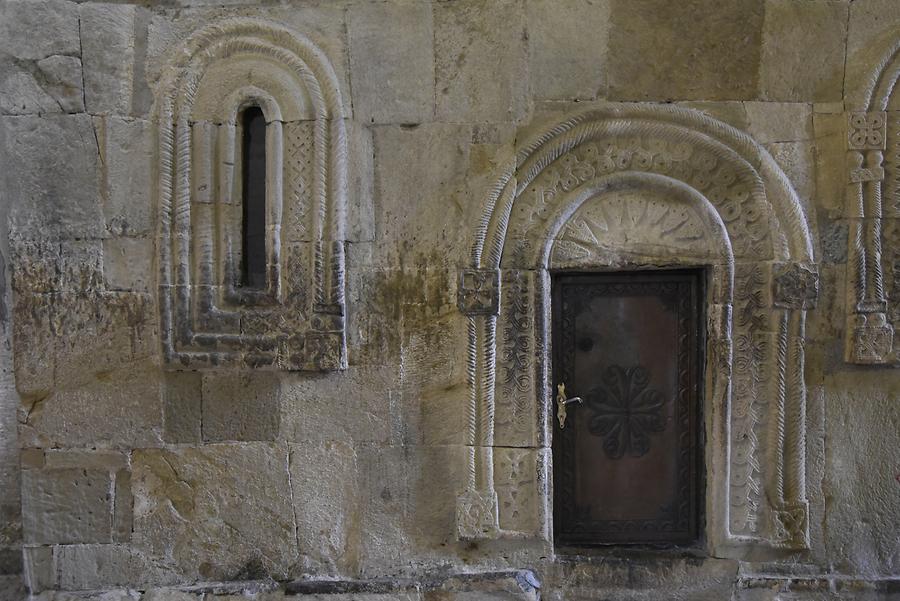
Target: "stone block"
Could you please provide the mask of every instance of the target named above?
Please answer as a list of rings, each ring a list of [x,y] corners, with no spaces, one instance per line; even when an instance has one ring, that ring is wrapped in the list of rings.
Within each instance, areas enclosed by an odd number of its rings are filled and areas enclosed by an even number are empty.
[[[282,380],[282,437],[288,441],[301,442],[354,441],[358,443],[386,443],[390,437],[390,399],[397,391],[396,370],[391,368],[371,368],[350,366],[346,371],[330,374],[287,374]]]
[[[22,550],[25,583],[31,593],[39,593],[44,590],[54,588],[57,582],[57,575],[52,546],[25,546]]]
[[[527,0],[526,8],[529,48],[529,65],[532,93],[536,99],[561,100],[582,100],[605,96],[607,76],[607,55],[610,0],[578,0],[562,3],[551,0]]]
[[[97,449],[84,450],[76,449],[51,449],[44,450],[38,449],[32,450],[42,454],[42,467],[49,469],[87,469],[114,473],[126,468],[128,464],[128,457],[125,452],[113,450]]]
[[[155,557],[168,557],[182,580],[229,580],[235,578],[248,567],[276,579],[286,579],[297,558],[297,542],[289,476],[289,454],[285,446],[257,443],[242,443],[238,445],[208,445],[201,448],[181,448],[176,450],[144,449],[134,451],[132,459],[132,488],[134,496],[134,545]]]
[[[894,573],[897,568],[897,539],[896,516],[900,514],[900,498],[897,494],[896,470],[886,466],[896,466],[900,460],[900,448],[884,441],[895,438],[899,417],[896,400],[900,394],[900,372],[880,370],[869,372],[833,371],[825,375],[826,451],[823,489],[827,503],[824,531],[826,542],[836,569],[843,573]]]
[[[76,292],[53,295],[53,342],[56,366],[55,379],[60,386],[72,389],[79,384],[105,380],[111,372],[132,366],[137,362],[156,364],[159,359],[157,336],[157,311],[154,299],[150,295],[127,292],[114,292],[99,294],[85,294]]]
[[[0,52],[19,58],[39,60],[54,55],[63,55],[76,56],[80,54],[78,4],[62,0],[50,0],[46,2],[35,2],[31,0],[9,0],[0,7]]]
[[[127,542],[131,540],[133,525],[133,496],[131,490],[131,472],[127,469],[121,469],[114,474],[113,538],[114,542]]]
[[[814,137],[813,115],[809,103],[793,103],[759,102],[749,101],[743,103],[747,116],[747,127],[736,126],[746,130],[757,143],[764,144],[782,142],[811,141]]]
[[[109,114],[128,115],[131,111],[131,95],[135,58],[134,50],[135,30],[134,26],[136,6],[87,3],[80,5],[80,22],[84,76],[86,111],[93,114]]]
[[[816,182],[816,199],[817,207],[824,210],[829,216],[836,217],[844,214],[848,179],[847,166],[846,116],[843,112],[831,113],[816,112],[813,116],[813,123],[815,138],[816,166],[815,174]]]
[[[410,447],[409,452],[410,527],[417,545],[424,553],[433,552],[456,541],[456,506],[457,496],[466,488],[468,447],[456,446],[422,447]],[[434,478],[434,474],[441,474],[441,478]]]
[[[60,589],[74,591],[105,591],[97,594],[96,601],[137,601],[138,592],[134,590],[113,590],[117,587],[129,587],[138,583],[142,586],[165,586],[179,582],[178,576],[158,558],[152,557],[129,545],[111,544],[100,545],[69,545],[56,547],[56,562],[59,575],[58,585]]]
[[[56,359],[54,349],[53,318],[54,312],[53,298],[50,294],[18,295],[12,312],[13,320],[13,358],[16,388],[26,406],[30,402],[38,400],[46,396],[53,385]],[[37,407],[32,404],[29,413]]]
[[[94,543],[111,541],[111,518],[110,475],[108,471],[80,469],[23,470],[22,479],[23,507],[23,525],[26,542],[42,544]]]
[[[293,507],[296,516],[299,558],[298,570],[302,573],[329,574],[347,573],[353,570],[358,552],[357,543],[359,535],[359,512],[365,500],[357,496],[357,464],[355,450],[345,442],[338,441],[310,444],[290,445],[289,465]]]
[[[86,240],[61,240],[60,245],[60,251],[59,260],[56,266],[59,278],[54,290],[58,292],[80,295],[98,293],[104,290],[103,279],[103,246],[101,240],[93,239]]]
[[[164,440],[169,443],[197,443],[201,442],[202,398],[202,375],[198,372],[167,372],[164,376],[163,384],[164,408]]]
[[[407,563],[407,558],[415,553],[415,544],[411,536],[408,517],[410,499],[409,480],[411,475],[410,466],[410,448],[399,446],[362,445],[357,448],[359,509],[359,569],[362,577],[377,577],[396,570]]]
[[[347,240],[354,242],[369,242],[375,239],[374,174],[374,157],[373,138],[371,130],[353,121],[347,121],[350,159],[349,163],[349,206],[347,216]]]
[[[863,95],[871,78],[877,73],[877,67],[896,39],[896,18],[897,4],[892,0],[856,0],[850,3],[848,24],[844,92],[847,109],[856,110],[863,108]]]
[[[153,209],[156,200],[151,197],[154,186],[152,180],[154,171],[153,164],[154,151],[152,129],[148,121],[107,117],[99,119],[98,135],[105,169],[105,176],[102,208],[106,230],[113,235],[138,236],[150,234],[153,221]]]
[[[766,100],[785,101],[839,102],[843,96],[845,50],[849,5],[848,0],[831,0],[812,2],[793,0],[766,0],[760,74],[760,96]]]
[[[527,110],[528,81],[526,75],[527,69],[526,25],[522,3],[511,0],[502,0],[486,3],[475,0],[463,0],[455,2],[437,3],[434,7],[435,98],[437,120],[452,122],[511,122],[521,119]]]
[[[24,61],[0,54],[0,114],[17,115],[59,113],[76,113],[84,110],[83,97],[81,60],[75,57],[55,55],[35,61]]]
[[[815,223],[815,209],[813,202],[816,196],[815,165],[815,148],[811,142],[784,142],[765,145],[767,149],[785,173],[800,198],[806,216],[810,223]]]
[[[93,127],[90,116],[82,115],[61,115],[6,117],[0,118],[0,152],[3,156],[5,189],[11,202],[10,221],[11,232],[38,237],[55,237],[82,238],[100,237],[103,233],[103,227],[98,186],[98,155]]]
[[[354,98],[355,118],[364,123],[420,123],[432,120],[434,113],[434,69],[432,13],[431,3],[407,2],[390,3],[363,3],[350,6],[348,24],[351,74]]]
[[[155,282],[153,270],[155,245],[152,239],[144,238],[116,237],[103,240],[103,264],[106,287],[111,290],[123,291],[150,292]]]
[[[56,388],[38,406],[39,410],[32,410],[23,425],[33,428],[46,446],[86,447],[137,447],[156,446],[162,443],[162,407],[160,375],[154,366],[136,364],[109,371],[84,374],[69,386]]]
[[[466,178],[472,134],[470,126],[459,124],[439,124],[435,123],[411,128],[387,126],[374,129],[376,232],[377,252],[374,260],[377,264],[391,266],[456,266],[464,261],[469,249],[459,243],[460,232],[468,231],[466,218],[470,212]]]
[[[612,0],[609,30],[609,99],[614,100],[740,100],[756,96],[764,11],[764,0],[691,0],[680,2],[665,0]]]
[[[467,370],[466,317],[455,311],[446,315],[419,320],[411,325],[407,340],[401,351],[402,412],[394,440],[399,443],[432,445],[465,444],[468,433],[466,412],[462,409],[468,402]]]
[[[238,441],[272,441],[277,437],[280,420],[280,411],[279,407],[280,387],[277,375],[270,372],[262,373],[224,373],[213,372],[202,375],[202,437],[205,442]]]

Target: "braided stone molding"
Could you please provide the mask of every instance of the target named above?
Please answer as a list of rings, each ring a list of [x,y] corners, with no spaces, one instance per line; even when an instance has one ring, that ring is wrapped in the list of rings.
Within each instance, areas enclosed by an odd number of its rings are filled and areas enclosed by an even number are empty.
[[[488,293],[474,309],[460,300],[460,309],[468,317],[469,417],[468,486],[458,499],[458,534],[459,538],[550,537],[549,462],[545,460],[551,433],[550,330],[550,270],[670,265],[707,267],[709,273],[707,375],[705,391],[708,441],[708,538],[718,550],[756,545],[781,549],[803,549],[809,547],[805,463],[806,425],[803,340],[806,309],[815,305],[818,278],[807,221],[795,191],[770,155],[746,134],[694,110],[668,106],[615,104],[568,118],[519,147],[515,164],[500,175],[485,201],[469,262],[459,277],[496,273],[490,280],[499,285],[499,307]],[[630,239],[643,239],[652,255],[628,245]],[[614,236],[615,228],[631,227],[634,234]],[[598,214],[609,219],[598,226]]]
[[[897,364],[900,360],[894,340],[895,329],[900,319],[900,245],[896,235],[900,211],[900,120],[895,112],[888,112],[900,74],[900,37],[890,44],[863,85],[860,97],[845,103],[853,109],[847,113],[848,170],[847,181],[846,215],[850,223],[848,241],[847,282],[847,321],[845,331],[845,358],[848,362],[862,364]]]
[[[324,54],[305,37],[282,26],[253,18],[233,18],[209,25],[188,38],[174,54],[158,85],[155,114],[158,137],[158,272],[162,346],[165,364],[172,369],[196,369],[228,366],[294,370],[330,370],[346,368],[344,270],[347,145],[342,101],[335,73]],[[266,123],[266,223],[267,283],[263,289],[249,289],[239,286],[241,214],[239,112],[250,104],[261,107]]]

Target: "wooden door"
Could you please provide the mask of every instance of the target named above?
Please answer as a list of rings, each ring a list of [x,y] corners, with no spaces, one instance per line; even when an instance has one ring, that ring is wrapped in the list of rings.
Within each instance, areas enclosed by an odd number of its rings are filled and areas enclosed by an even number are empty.
[[[702,454],[700,413],[702,313],[702,273],[698,271],[643,271],[605,274],[562,274],[554,277],[553,298],[554,394],[564,382],[566,397],[580,397],[582,401],[565,402],[565,423],[560,425],[558,398],[554,398],[553,456],[554,460],[554,528],[556,545],[633,544],[688,545],[699,539]]]

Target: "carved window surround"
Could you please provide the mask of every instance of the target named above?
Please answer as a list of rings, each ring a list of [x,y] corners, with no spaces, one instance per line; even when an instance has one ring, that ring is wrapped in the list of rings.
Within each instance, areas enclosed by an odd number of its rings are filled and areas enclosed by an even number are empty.
[[[330,370],[346,368],[344,276],[344,228],[346,197],[346,137],[343,107],[335,73],[323,53],[304,37],[279,25],[252,18],[235,18],[211,25],[189,37],[164,73],[158,91],[156,116],[159,138],[158,222],[159,290],[164,361],[169,368],[192,369],[230,366],[295,370]],[[266,123],[266,285],[260,289],[240,287],[241,203],[240,112],[249,105],[261,107]]]
[[[468,485],[457,501],[457,525],[459,538],[550,538],[549,455],[552,413],[549,316],[550,269],[612,269],[665,265],[707,268],[709,273],[707,372],[705,387],[708,486],[707,539],[717,553],[740,555],[749,547],[804,550],[809,544],[805,464],[804,324],[806,310],[816,304],[818,277],[807,222],[797,195],[771,156],[748,136],[697,111],[668,106],[612,105],[567,119],[519,148],[515,162],[500,177],[486,201],[468,266],[459,273],[459,309],[468,316],[469,424]]]
[[[848,160],[846,214],[849,224],[847,272],[847,312],[845,357],[848,362],[863,364],[900,364],[900,354],[894,342],[895,329],[900,325],[900,97],[894,93],[900,74],[900,40],[895,40],[878,63],[879,67],[867,79],[859,98],[846,101],[847,106],[854,107],[847,115]]]

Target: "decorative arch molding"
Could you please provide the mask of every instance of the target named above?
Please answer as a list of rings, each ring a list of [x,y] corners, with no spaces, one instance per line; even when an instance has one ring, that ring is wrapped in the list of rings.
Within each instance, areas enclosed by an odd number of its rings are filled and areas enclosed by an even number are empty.
[[[771,156],[748,136],[697,111],[668,106],[613,105],[575,115],[518,148],[515,163],[501,174],[488,196],[467,266],[460,271],[458,307],[468,318],[468,482],[457,503],[457,525],[459,538],[551,538],[549,457],[551,408],[550,355],[550,271],[558,268],[603,270],[661,265],[705,267],[709,275],[705,400],[708,474],[707,537],[717,549],[758,545],[781,549],[805,549],[809,544],[805,466],[804,322],[806,309],[815,305],[819,280],[807,222],[797,195]]]
[[[847,314],[845,356],[848,362],[863,364],[900,364],[900,353],[894,341],[895,331],[900,325],[900,96],[895,93],[900,74],[900,30],[892,33],[892,39],[853,99],[847,99],[848,113],[848,160],[846,214],[849,224],[847,272]]]
[[[345,116],[336,76],[325,55],[306,37],[282,26],[253,18],[234,18],[214,23],[193,34],[174,54],[158,85],[155,114],[158,136],[158,269],[162,343],[165,366],[176,369],[197,369],[229,366],[297,370],[330,370],[346,368],[344,273],[347,149]],[[241,192],[240,112],[248,106],[259,106],[266,122],[266,285],[259,290],[240,286]]]

